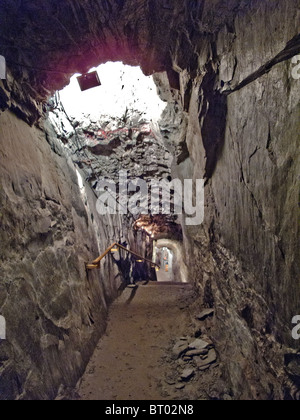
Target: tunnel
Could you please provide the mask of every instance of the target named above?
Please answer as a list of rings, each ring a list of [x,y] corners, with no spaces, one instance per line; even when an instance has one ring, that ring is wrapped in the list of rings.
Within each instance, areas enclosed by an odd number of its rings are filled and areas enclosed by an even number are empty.
[[[299,304],[300,288],[299,210],[300,10],[299,0],[251,0],[92,0],[0,0],[0,396],[0,400],[232,400],[300,400]],[[75,81],[78,96],[69,103],[78,107],[80,115],[72,115],[63,94]],[[88,110],[90,91],[101,102],[102,110]],[[131,72],[133,83],[128,91],[129,79],[114,73],[114,67]],[[137,100],[138,85],[145,79],[149,83]],[[144,108],[137,109],[143,98]]]

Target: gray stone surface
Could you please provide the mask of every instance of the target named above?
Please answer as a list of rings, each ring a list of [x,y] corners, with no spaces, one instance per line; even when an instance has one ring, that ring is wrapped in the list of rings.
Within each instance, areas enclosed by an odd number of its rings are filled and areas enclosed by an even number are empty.
[[[184,150],[184,141],[188,149],[179,165],[173,165],[173,176],[200,178],[207,177],[205,219],[202,227],[186,228],[184,233],[186,253],[193,279],[197,282],[204,304],[215,307],[214,339],[221,344],[220,357],[225,363],[225,371],[232,384],[232,391],[237,399],[283,399],[286,384],[293,398],[298,398],[294,388],[299,389],[299,384],[291,385],[284,371],[284,352],[291,347],[298,351],[298,343],[291,338],[291,317],[299,311],[299,284],[293,280],[299,277],[299,210],[298,201],[299,179],[299,106],[300,98],[299,81],[293,79],[291,58],[299,48],[299,39],[294,38],[298,32],[295,25],[299,24],[299,5],[295,2],[281,2],[276,11],[268,1],[250,4],[248,10],[235,18],[233,28],[223,27],[219,32],[216,53],[220,60],[220,65],[210,56],[210,45],[202,43],[202,52],[198,56],[198,63],[205,63],[206,67],[197,82],[186,72],[181,75],[181,89],[186,95],[187,105],[171,91],[164,77],[158,77],[162,94],[168,99],[170,104],[166,120],[169,125],[181,114],[184,124],[168,134],[170,143],[181,142],[180,148]],[[282,63],[275,64],[280,55],[285,57]],[[294,46],[286,56],[287,44]],[[283,21],[282,16],[286,13],[292,17]],[[178,63],[180,56],[179,52],[174,62]],[[239,86],[237,91],[230,93],[231,89]],[[291,16],[289,7],[295,12]]]
[[[208,354],[205,358],[202,358],[198,357],[194,359],[199,369],[205,368],[211,365],[217,361],[217,355],[215,350],[213,349],[211,349]]]
[[[200,349],[196,350],[197,349],[193,350],[190,350],[185,353],[186,356],[191,357],[200,356],[204,356],[208,354],[208,350],[206,349]]]
[[[159,180],[170,177],[173,158],[167,149],[157,123],[144,120],[142,113],[137,110],[128,110],[126,119],[101,115],[97,121],[91,121],[91,117],[82,115],[82,121],[76,121],[72,118],[66,116],[60,103],[57,108],[50,112],[49,117],[56,134],[64,144],[66,149],[75,159],[93,188],[96,194],[99,180],[107,177],[119,183],[119,172],[126,170],[128,179],[141,178],[149,182],[154,179]]]
[[[172,350],[172,354],[175,359],[177,359],[186,352],[189,348],[189,346],[187,342],[183,341],[180,341],[176,343]]]
[[[100,269],[86,274],[85,262],[95,259],[115,240],[128,237],[128,242],[134,242],[134,237],[127,234],[127,221],[118,217],[100,218],[95,207],[95,196],[87,184],[84,191],[79,189],[76,171],[72,162],[54,152],[45,139],[45,133],[37,128],[32,129],[8,111],[0,116],[0,238],[0,312],[7,320],[7,341],[0,341],[0,399],[54,399],[59,387],[73,387],[81,376],[98,340],[105,330],[107,309],[112,300],[116,297],[120,284],[129,275],[130,261],[125,259],[119,269],[110,256],[103,261]],[[62,150],[56,141],[56,151]]]
[[[204,350],[206,349],[211,345],[205,341],[201,339],[196,339],[196,340],[191,343],[190,342],[189,349],[194,350]]]
[[[184,381],[188,381],[193,377],[195,373],[194,369],[190,369],[189,368],[185,369],[181,375],[181,379]]]
[[[215,309],[207,309],[203,311],[198,315],[197,314],[197,319],[201,321],[203,321],[208,318],[213,316],[215,311],[213,310]]]

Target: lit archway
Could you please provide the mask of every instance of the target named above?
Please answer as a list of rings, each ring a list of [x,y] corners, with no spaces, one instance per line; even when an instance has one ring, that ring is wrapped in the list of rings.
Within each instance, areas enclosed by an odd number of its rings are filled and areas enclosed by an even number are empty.
[[[188,272],[187,267],[184,262],[185,259],[182,244],[181,242],[169,239],[160,239],[154,243],[154,261],[160,265],[161,269],[157,273],[157,281],[166,281],[182,283],[188,283]]]

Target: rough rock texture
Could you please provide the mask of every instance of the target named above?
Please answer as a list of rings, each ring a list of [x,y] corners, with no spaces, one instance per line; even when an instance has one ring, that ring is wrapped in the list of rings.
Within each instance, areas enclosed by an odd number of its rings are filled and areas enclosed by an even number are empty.
[[[192,73],[184,68],[180,73],[180,90],[173,90],[165,73],[154,76],[162,97],[169,102],[162,127],[169,143],[174,145],[177,162],[173,162],[173,177],[206,179],[206,202],[205,221],[202,227],[185,229],[186,255],[191,276],[200,287],[206,307],[216,307],[218,321],[215,326],[215,337],[226,366],[224,373],[231,385],[231,392],[237,399],[299,398],[299,377],[286,374],[289,357],[296,364],[296,357],[284,355],[299,350],[299,343],[291,338],[291,318],[299,312],[299,242],[299,105],[299,81],[292,78],[292,58],[300,49],[298,32],[300,12],[297,2],[276,4],[276,10],[267,2],[253,3],[248,10],[237,14],[235,20],[221,29],[213,43],[203,44],[198,54],[199,70]],[[176,68],[181,58],[181,51],[173,57]],[[282,16],[290,16],[291,9],[293,18],[283,20]]]
[[[178,0],[62,1],[24,2],[2,0],[0,13],[1,39],[0,53],[6,56],[9,68],[7,81],[0,82],[1,109],[9,108],[30,123],[34,123],[41,113],[43,104],[54,90],[66,84],[71,74],[108,60],[122,60],[129,64],[140,64],[146,74],[163,71],[156,79],[162,96],[170,102],[161,127],[166,143],[174,147],[173,175],[185,178],[206,178],[206,202],[205,223],[201,227],[185,229],[186,256],[191,278],[202,292],[205,306],[215,308],[214,342],[224,365],[224,375],[234,398],[264,399],[299,398],[299,376],[295,375],[299,358],[296,354],[300,344],[291,338],[291,320],[299,311],[299,132],[299,80],[293,80],[291,58],[300,52],[299,29],[300,12],[298,0],[214,0],[210,1]],[[16,358],[35,353],[31,339],[22,351],[16,351]],[[33,152],[30,165],[22,158],[20,163],[25,173],[35,160]],[[23,226],[13,221],[13,239]],[[34,291],[25,301],[27,308],[37,297]],[[15,195],[25,197],[30,184],[25,182],[25,189]],[[4,247],[4,252],[10,252],[16,246],[11,243]],[[15,178],[18,174],[10,167],[8,176]],[[25,330],[27,334],[32,323],[28,320]],[[23,374],[19,382],[21,389],[25,381]],[[19,252],[15,252],[13,262],[19,258]]]
[[[98,120],[83,114],[75,119],[67,114],[62,103],[56,95],[48,104],[50,122],[57,137],[63,144],[64,153],[68,154],[75,164],[82,170],[85,180],[89,183],[96,195],[100,195],[101,182],[106,179],[114,182],[119,192],[120,173],[126,171],[127,181],[143,180],[147,183],[148,193],[148,209],[151,209],[152,214],[134,215],[136,219],[134,226],[134,230],[143,230],[151,237],[156,239],[169,237],[182,240],[182,232],[179,217],[173,214],[169,215],[160,215],[159,197],[152,194],[151,186],[152,181],[160,182],[164,181],[167,189],[171,180],[171,169],[174,158],[174,145],[164,138],[158,123],[146,120],[140,110],[127,109],[125,115],[119,118],[106,115],[101,115]],[[167,190],[172,197],[172,188]],[[120,204],[120,199],[118,195],[117,200]],[[155,203],[151,200],[154,196]]]
[[[128,110],[124,116],[119,118],[103,115],[96,121],[89,116],[82,115],[80,122],[64,113],[62,104],[58,102],[57,106],[49,105],[50,119],[55,128],[55,132],[72,156],[74,161],[78,164],[85,174],[85,177],[97,193],[97,181],[106,177],[118,181],[120,171],[127,171],[128,179],[142,178],[148,181],[155,179],[159,180],[170,178],[173,157],[166,147],[157,123],[146,121],[138,110]]]
[[[227,27],[220,31],[215,47],[215,59],[206,65],[206,72],[194,80],[187,118],[188,124],[186,141],[193,165],[182,166],[175,170],[184,172],[188,167],[190,175],[196,178],[206,177],[206,203],[205,222],[201,229],[186,229],[187,256],[208,307],[215,306],[218,320],[215,339],[219,344],[219,352],[228,355],[226,373],[232,384],[232,391],[236,398],[264,399],[297,397],[299,383],[290,384],[286,374],[284,364],[284,353],[299,349],[299,343],[291,338],[291,321],[293,316],[299,312],[299,252],[299,144],[299,82],[291,77],[291,60],[269,67],[257,77],[255,71],[280,54],[297,33],[299,22],[299,4],[281,2],[278,10],[270,9],[262,4],[246,15],[237,16],[232,28]],[[232,94],[228,88],[221,94],[225,82],[229,86],[243,86]],[[290,6],[293,11],[291,20],[281,18],[291,11]],[[300,46],[296,40],[298,51]]]
[[[43,104],[53,92],[65,86],[74,73],[86,71],[95,65],[108,61],[122,60],[127,64],[141,66],[146,75],[166,70],[172,87],[179,88],[178,70],[187,70],[195,76],[198,64],[205,64],[207,56],[198,63],[199,54],[202,50],[206,53],[206,46],[210,45],[214,46],[217,32],[225,26],[231,29],[236,13],[244,14],[249,7],[247,1],[233,0],[216,0],[208,2],[203,0],[96,0],[92,2],[84,0],[69,0],[62,2],[58,0],[44,0],[43,5],[38,1],[1,0],[0,18],[1,36],[0,53],[6,57],[9,69],[8,79],[1,87],[1,107],[11,106],[20,116],[33,123],[42,111]],[[253,0],[254,7],[266,3],[269,8],[275,9],[274,2],[271,7],[268,1]]]
[[[32,129],[7,110],[0,118],[1,165],[0,172],[0,233],[1,237],[0,246],[0,313],[7,319],[7,341],[0,341],[0,399],[54,399],[59,387],[72,387],[82,374],[100,336],[105,331],[107,307],[117,295],[120,285],[129,279],[131,268],[131,259],[126,255],[116,256],[117,265],[110,256],[102,262],[100,271],[86,273],[84,262],[94,259],[116,240],[125,243],[142,242],[142,237],[134,239],[134,233],[128,233],[128,223],[119,217],[100,218],[95,207],[96,197],[88,185],[80,189],[75,167],[71,161],[67,160],[59,143],[48,134],[48,145],[44,132],[38,129]]]

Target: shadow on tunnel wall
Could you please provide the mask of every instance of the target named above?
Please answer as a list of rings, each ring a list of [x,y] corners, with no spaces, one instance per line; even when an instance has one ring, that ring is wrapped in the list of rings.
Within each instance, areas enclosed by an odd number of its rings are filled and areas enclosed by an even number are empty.
[[[205,179],[207,180],[211,178],[215,170],[219,158],[222,152],[225,141],[225,137],[228,107],[227,106],[227,96],[215,90],[217,74],[213,69],[211,64],[209,64],[207,73],[204,77],[202,84],[203,96],[202,106],[199,118],[202,135],[203,143],[206,153],[207,158],[205,170]]]

